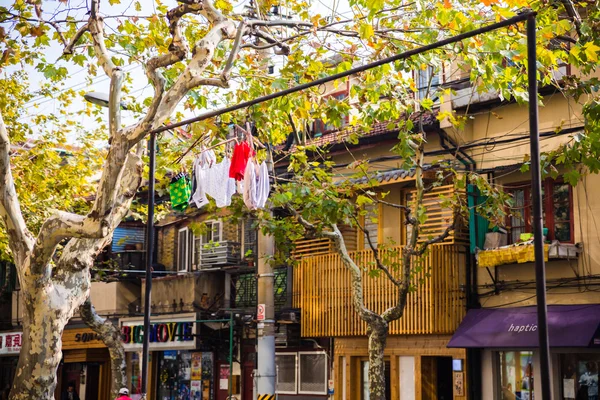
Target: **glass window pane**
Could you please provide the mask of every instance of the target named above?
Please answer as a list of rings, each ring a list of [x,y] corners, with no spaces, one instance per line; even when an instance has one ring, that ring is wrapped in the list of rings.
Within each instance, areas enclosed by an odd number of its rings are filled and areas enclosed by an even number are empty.
[[[296,354],[276,354],[275,359],[276,363],[277,375],[276,389],[277,393],[296,393]]]
[[[326,357],[326,353],[307,353],[305,354],[300,354],[300,372],[299,393],[319,393],[326,394],[327,392],[326,365],[327,367]]]
[[[598,400],[598,367],[600,364],[600,355],[592,353],[584,353],[580,354],[562,354],[561,357],[560,369],[562,389],[560,393],[559,400],[585,399],[594,400]]]
[[[566,242],[571,241],[571,229],[570,224],[569,222],[563,223],[565,222],[561,222],[559,223],[555,223],[554,234],[554,236],[556,240]]]
[[[509,352],[499,352],[498,355],[499,366],[498,370],[500,375],[499,384],[499,400],[505,400],[511,399],[530,400],[534,400],[534,378],[533,351],[511,351]]]

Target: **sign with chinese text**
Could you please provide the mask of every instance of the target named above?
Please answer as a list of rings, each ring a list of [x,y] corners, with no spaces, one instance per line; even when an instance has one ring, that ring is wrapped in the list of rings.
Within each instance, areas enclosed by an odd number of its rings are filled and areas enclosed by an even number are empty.
[[[7,333],[0,333],[0,355],[18,355],[20,352],[22,344],[22,332],[11,332]]]

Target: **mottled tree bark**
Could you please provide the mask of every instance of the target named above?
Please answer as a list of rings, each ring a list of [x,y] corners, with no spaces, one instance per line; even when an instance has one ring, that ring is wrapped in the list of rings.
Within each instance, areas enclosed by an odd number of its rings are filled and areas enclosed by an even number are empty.
[[[111,369],[112,373],[111,388],[111,398],[117,398],[119,389],[127,386],[126,369],[126,363],[125,352],[120,340],[120,333],[118,327],[114,326],[110,321],[99,316],[96,312],[89,298],[79,309],[81,317],[88,326],[96,333],[97,333],[108,348],[111,360]]]
[[[369,366],[368,372],[369,376],[369,395],[370,400],[386,400],[385,393],[385,367],[384,354],[388,332],[388,324],[382,318],[378,321],[370,324],[368,330],[368,344]]]

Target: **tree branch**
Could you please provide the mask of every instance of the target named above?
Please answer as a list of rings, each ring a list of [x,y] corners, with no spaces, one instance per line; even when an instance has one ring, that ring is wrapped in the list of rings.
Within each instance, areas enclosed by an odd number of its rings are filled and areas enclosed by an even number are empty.
[[[121,342],[121,338],[119,329],[113,325],[110,321],[99,316],[91,302],[89,297],[79,308],[80,315],[83,321],[97,334],[98,334],[108,349],[110,354],[112,378],[111,387],[111,398],[116,398],[120,388],[126,386],[126,368],[125,353]]]
[[[101,66],[104,70],[107,76],[112,77],[112,72],[115,67],[107,50],[105,45],[103,19],[99,14],[99,0],[91,0],[91,7],[90,16],[88,24],[89,31],[91,35],[96,55]]]
[[[221,79],[224,81],[229,81],[229,76],[230,70],[232,69],[235,58],[239,52],[242,39],[245,33],[246,26],[244,21],[241,21],[237,28],[237,33],[231,50],[225,66],[221,74]]]
[[[98,218],[93,218],[61,211],[57,211],[45,221],[41,228],[31,255],[31,269],[33,274],[42,276],[48,280],[50,271],[46,266],[51,260],[57,245],[63,240],[67,238],[101,238],[106,237],[110,233],[108,220]]]
[[[391,273],[388,267],[384,265],[379,256],[378,250],[373,243],[371,239],[370,234],[363,226],[363,225],[359,223],[358,219],[354,216],[352,216],[360,230],[365,234],[368,243],[374,257],[375,262],[378,269],[382,270],[393,284],[398,287],[400,283]]]
[[[233,39],[236,31],[234,23],[222,15],[214,6],[210,0],[203,0],[201,9],[197,12],[204,16],[212,26],[210,30],[194,47],[193,55],[186,68],[167,92],[162,95],[158,101],[156,95],[151,108],[152,114],[148,114],[139,122],[125,129],[130,144],[136,144],[149,131],[161,125],[171,114],[177,105],[190,90],[199,85],[210,85],[222,87],[227,87],[227,83],[220,79],[212,79],[201,76],[212,58],[219,43],[226,39]],[[198,0],[187,0],[183,3],[190,5],[198,3]],[[148,115],[153,115],[153,118],[148,118]]]
[[[60,40],[63,44],[65,46],[67,46],[67,42],[62,31],[57,23],[52,21],[46,21],[43,19],[42,4],[40,1],[39,3],[35,4],[34,8],[37,16],[40,22],[45,23],[53,27],[57,33],[58,36]]]
[[[109,136],[111,139],[116,137],[121,127],[121,91],[123,76],[124,76],[122,71],[119,67],[115,67],[112,72],[109,97]]]
[[[107,228],[109,232],[113,232],[125,216],[129,210],[134,197],[142,181],[142,165],[140,147],[139,145],[134,154],[130,152],[122,168],[121,176],[114,202],[111,203],[111,211],[105,219],[107,224]],[[110,241],[112,235],[108,235],[100,239],[72,239],[67,243],[57,264],[62,271],[79,271],[92,266],[95,258]]]
[[[32,235],[28,229],[24,220],[15,187],[14,181],[12,176],[10,158],[10,140],[0,109],[0,215],[3,219],[6,227],[9,240],[9,245],[13,254],[17,268],[22,266],[28,252],[33,248],[34,240]]]
[[[70,41],[65,47],[63,51],[63,55],[68,55],[72,54],[75,46],[84,33],[89,31],[89,24],[87,23],[85,24],[79,28],[73,37]]]
[[[578,36],[581,37],[582,35],[581,31],[581,27],[582,23],[581,18],[577,10],[572,1],[573,0],[560,0],[564,7],[566,12],[572,20],[575,26]]]
[[[425,241],[421,244],[419,249],[416,250],[415,254],[418,256],[422,256],[430,245],[441,242],[447,238],[454,229],[456,224],[457,219],[461,217],[455,213],[452,225],[447,226],[445,230],[441,234],[434,238]]]

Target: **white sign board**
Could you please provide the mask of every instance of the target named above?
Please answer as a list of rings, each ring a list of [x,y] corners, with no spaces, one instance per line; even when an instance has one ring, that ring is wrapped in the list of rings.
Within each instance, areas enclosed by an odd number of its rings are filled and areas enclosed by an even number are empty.
[[[150,325],[149,348],[151,351],[160,350],[175,350],[196,349],[196,314],[188,314],[179,316],[160,316],[152,317]],[[121,340],[125,351],[141,351],[143,344],[143,319],[137,318],[122,318],[120,322]]]
[[[22,344],[22,332],[11,332],[7,333],[0,333],[0,355],[18,355],[20,352]]]
[[[257,320],[259,321],[263,321],[266,319],[265,304],[258,304],[257,311]]]

